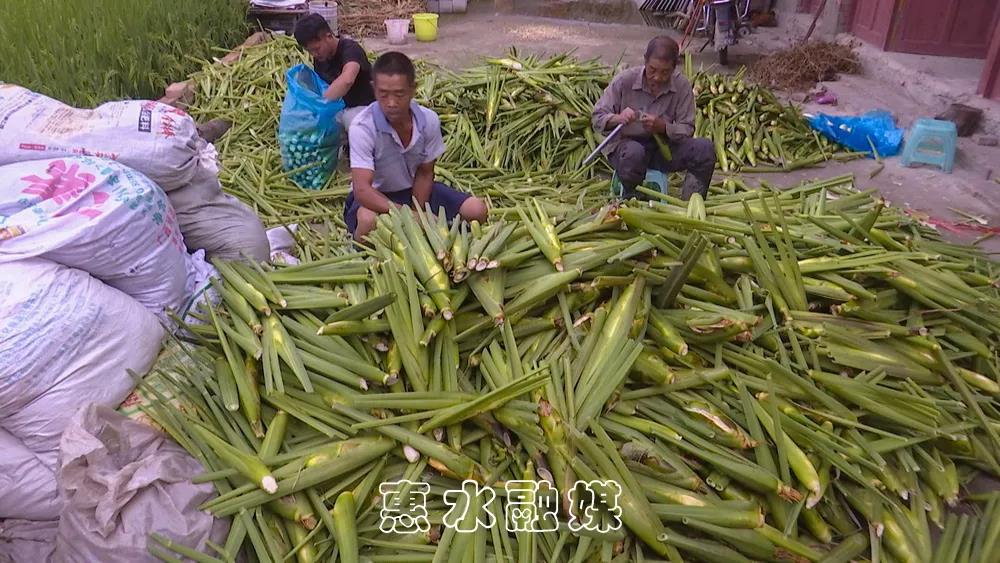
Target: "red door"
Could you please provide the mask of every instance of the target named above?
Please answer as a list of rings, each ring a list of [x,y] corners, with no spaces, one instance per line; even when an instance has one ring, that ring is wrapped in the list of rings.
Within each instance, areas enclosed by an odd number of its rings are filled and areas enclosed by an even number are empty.
[[[979,87],[979,93],[985,97],[1000,100],[1000,27],[994,33],[985,65],[984,70]],[[1000,26],[1000,21],[996,24]]]
[[[1000,3],[996,0],[900,0],[897,21],[890,33],[887,50],[921,54],[977,58],[985,58],[1000,9]]]
[[[890,32],[894,19],[897,3],[904,0],[856,0],[854,13],[852,21],[852,32],[862,39],[882,49],[886,49]]]

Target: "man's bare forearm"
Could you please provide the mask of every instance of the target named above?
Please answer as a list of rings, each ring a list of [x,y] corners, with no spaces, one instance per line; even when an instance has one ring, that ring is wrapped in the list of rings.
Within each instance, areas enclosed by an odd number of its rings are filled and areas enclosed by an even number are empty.
[[[353,80],[342,80],[338,78],[331,83],[324,93],[324,98],[328,100],[333,100],[342,99],[345,94],[349,91],[353,84]]]
[[[355,190],[355,197],[362,206],[377,213],[386,213],[395,206],[387,197],[373,187],[368,189]]]
[[[421,170],[419,167],[415,176],[412,191],[413,196],[418,206],[422,209],[429,200],[432,190],[434,178],[433,168],[429,171]]]

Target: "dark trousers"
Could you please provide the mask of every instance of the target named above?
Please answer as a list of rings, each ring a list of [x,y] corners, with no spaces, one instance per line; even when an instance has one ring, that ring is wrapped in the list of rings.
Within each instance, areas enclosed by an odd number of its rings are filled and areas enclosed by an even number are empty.
[[[687,171],[689,176],[684,182],[681,198],[687,201],[693,193],[700,193],[703,198],[707,196],[716,163],[716,156],[713,143],[710,139],[689,137],[669,143],[672,159],[668,161],[663,158],[654,140],[642,141],[634,139],[624,140],[617,145],[608,158],[610,163],[617,173],[625,192],[623,196],[627,198],[635,194],[635,187],[643,182],[647,169],[655,169],[665,173],[680,171]]]
[[[428,204],[435,215],[443,208],[449,222],[458,216],[462,204],[472,195],[455,189],[440,182],[434,182]],[[348,195],[345,204],[344,220],[347,228],[352,235],[357,231],[357,213],[361,205],[354,197],[352,190]],[[390,201],[402,205],[412,205],[412,189],[383,193]]]

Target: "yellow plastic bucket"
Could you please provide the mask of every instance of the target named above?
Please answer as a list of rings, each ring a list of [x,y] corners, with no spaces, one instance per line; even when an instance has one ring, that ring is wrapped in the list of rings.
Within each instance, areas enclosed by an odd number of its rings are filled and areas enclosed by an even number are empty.
[[[417,13],[412,16],[414,26],[415,36],[418,41],[432,41],[436,40],[438,27],[438,14],[432,13]]]

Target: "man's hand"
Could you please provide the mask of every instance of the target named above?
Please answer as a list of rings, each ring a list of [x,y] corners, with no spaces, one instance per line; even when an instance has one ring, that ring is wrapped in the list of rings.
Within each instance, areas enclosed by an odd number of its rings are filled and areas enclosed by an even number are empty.
[[[642,125],[647,132],[655,134],[662,134],[666,132],[666,122],[658,116],[647,113],[642,113],[639,119]]]
[[[415,201],[415,206],[422,210],[430,199],[433,190],[434,174],[434,169],[436,161],[433,160],[419,165],[415,171],[414,180],[412,188],[412,196]]]
[[[412,204],[408,203],[404,203],[402,204],[390,201],[389,206],[391,211],[395,210],[399,212],[409,211],[412,215],[416,216],[416,209]]]
[[[614,116],[613,121],[616,124],[631,123],[635,121],[639,116],[638,112],[637,112],[631,108],[626,108],[621,112]]]

